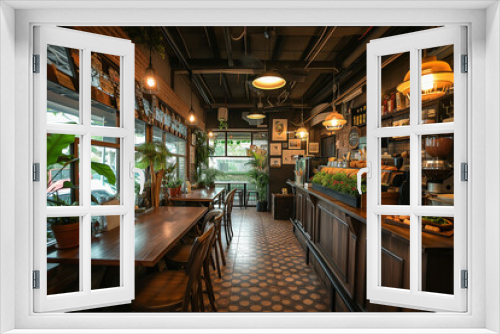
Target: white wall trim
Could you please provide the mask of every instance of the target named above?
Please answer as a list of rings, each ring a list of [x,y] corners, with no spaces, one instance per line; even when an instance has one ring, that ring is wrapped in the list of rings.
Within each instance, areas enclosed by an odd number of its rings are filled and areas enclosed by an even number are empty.
[[[475,247],[470,250],[471,258],[479,260],[470,262],[471,272],[485,273],[485,234],[498,220],[486,222],[485,195],[485,139],[484,134],[486,109],[485,76],[489,78],[492,85],[488,91],[496,92],[492,96],[498,96],[499,86],[498,73],[486,72],[485,63],[485,36],[494,36],[485,26],[486,18],[484,10],[392,10],[388,9],[364,10],[319,10],[315,8],[295,10],[271,10],[264,12],[258,9],[240,10],[212,10],[184,9],[151,11],[147,10],[16,10],[16,38],[15,135],[16,161],[15,194],[16,262],[16,329],[13,333],[55,333],[59,332],[90,333],[127,333],[127,328],[136,328],[139,321],[143,320],[156,330],[140,329],[140,333],[183,333],[210,332],[203,328],[213,328],[212,332],[222,333],[236,330],[214,330],[222,326],[256,328],[240,332],[295,332],[283,328],[294,327],[297,331],[359,333],[378,332],[417,333],[474,332],[485,333],[485,308],[498,306],[499,298],[494,296],[485,300],[485,282],[499,283],[498,272],[491,272],[493,276],[477,275],[471,277],[471,288],[469,292],[473,312],[465,314],[340,314],[316,314],[312,315],[284,314],[277,315],[267,314],[254,315],[228,314],[171,315],[91,314],[57,314],[29,315],[32,308],[31,293],[29,289],[31,263],[27,260],[31,251],[30,225],[32,220],[31,199],[25,194],[32,194],[30,175],[32,128],[32,108],[27,98],[31,92],[30,58],[31,50],[31,25],[36,23],[70,25],[147,25],[151,24],[174,25],[267,25],[271,22],[276,25],[414,25],[471,24],[471,34],[473,43],[471,71],[472,95],[469,127],[474,147],[471,163],[471,178],[475,182],[470,194],[473,206],[470,214],[474,223],[474,230],[470,230]],[[495,199],[497,208],[500,192],[497,188],[488,193]],[[1,249],[0,260],[12,255],[12,249],[7,253]],[[92,327],[94,330],[67,330],[71,325],[80,328]],[[498,26],[498,14],[490,18],[490,24]],[[441,5],[455,6],[455,2],[435,1]],[[491,236],[491,242],[500,242],[499,234]],[[492,61],[499,62],[498,54],[489,54]],[[485,2],[466,1],[469,5],[478,4],[483,7]],[[417,329],[407,330],[401,329],[406,323]],[[198,329],[179,330],[187,324]],[[449,326],[450,330],[435,330],[441,326]],[[500,156],[499,152],[488,150],[488,154]],[[35,328],[53,328],[45,331],[35,331]],[[13,223],[2,220],[2,233],[4,225]],[[159,330],[168,325],[172,330]],[[264,6],[263,2],[257,2],[256,7]],[[418,7],[420,2],[414,0],[413,5]],[[89,1],[97,7],[99,2]],[[119,326],[124,329],[112,331]]]
[[[15,247],[14,243],[15,223],[16,219],[14,210],[15,174],[15,149],[12,144],[16,133],[13,124],[15,112],[15,101],[12,97],[15,93],[15,11],[8,5],[0,2],[0,121],[0,241],[0,332],[14,328],[14,321],[15,317],[14,310],[15,296],[14,292],[15,280],[15,259],[12,255],[12,251]]]

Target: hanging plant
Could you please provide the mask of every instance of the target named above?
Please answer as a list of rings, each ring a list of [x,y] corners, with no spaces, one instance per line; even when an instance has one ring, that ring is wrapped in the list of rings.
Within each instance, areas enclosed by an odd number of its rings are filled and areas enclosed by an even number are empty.
[[[136,44],[144,45],[147,49],[157,51],[164,60],[167,55],[165,44],[166,42],[159,28],[155,27],[125,27],[124,29],[132,41]]]
[[[223,130],[227,130],[228,128],[228,124],[226,120],[219,120],[219,129]]]

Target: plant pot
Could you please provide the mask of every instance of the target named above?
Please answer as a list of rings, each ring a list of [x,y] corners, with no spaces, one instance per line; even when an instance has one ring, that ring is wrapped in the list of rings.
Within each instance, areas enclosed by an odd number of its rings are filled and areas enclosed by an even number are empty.
[[[315,183],[313,183],[313,189],[318,191],[333,198],[342,202],[350,206],[358,208],[362,207],[362,196],[354,196],[348,195],[320,185]]]
[[[177,193],[177,188],[168,188],[169,197],[176,197]]]
[[[181,185],[179,186],[176,188],[175,187],[176,191],[176,195],[178,196],[182,194],[181,187]]]
[[[256,206],[257,212],[266,212],[267,210],[267,201],[257,201],[257,205]]]
[[[215,183],[213,182],[209,184],[209,188],[211,189],[215,188]]]
[[[56,247],[58,249],[67,249],[77,247],[79,244],[79,222],[75,223],[63,225],[52,225],[51,228],[55,237],[57,242]]]

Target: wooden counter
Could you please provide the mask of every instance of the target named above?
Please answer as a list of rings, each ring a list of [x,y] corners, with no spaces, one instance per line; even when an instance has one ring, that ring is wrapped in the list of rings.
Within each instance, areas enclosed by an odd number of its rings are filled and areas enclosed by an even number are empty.
[[[332,311],[366,311],[379,312],[412,311],[405,309],[371,304],[366,298],[366,208],[354,208],[316,190],[299,185],[289,181],[294,196],[294,215],[292,219],[297,237],[305,249],[307,255],[307,259],[330,290],[332,298]],[[423,233],[422,238],[423,287],[424,291],[451,293],[453,288],[453,237],[444,237]],[[409,289],[409,232],[407,228],[382,223],[382,286]]]

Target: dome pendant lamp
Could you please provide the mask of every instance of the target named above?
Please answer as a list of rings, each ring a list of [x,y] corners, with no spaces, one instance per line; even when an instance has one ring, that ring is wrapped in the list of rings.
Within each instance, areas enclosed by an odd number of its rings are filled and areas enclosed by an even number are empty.
[[[301,126],[296,130],[295,134],[296,138],[303,139],[307,139],[309,136],[309,131],[305,128],[304,124],[303,111],[303,102],[302,100],[302,105],[301,122]]]
[[[257,109],[252,111],[245,117],[249,118],[247,119],[258,120],[266,118],[266,116],[262,109],[263,105],[261,101],[261,97],[259,95],[259,102],[257,105]]]
[[[266,62],[264,74],[257,76],[252,82],[253,87],[263,90],[272,90],[281,88],[285,86],[287,82],[278,72],[273,70],[267,72],[267,64]],[[270,53],[270,44],[272,36],[271,32],[267,31],[263,34],[268,41],[268,56]]]
[[[454,84],[454,73],[450,65],[446,62],[437,60],[437,57],[433,56],[429,57],[423,57],[421,67],[421,97],[422,101],[426,101],[436,99],[444,95]],[[410,71],[408,71],[405,76],[403,82],[396,87],[398,91],[409,97],[410,95]]]
[[[322,125],[326,127],[326,130],[331,131],[337,131],[342,129],[343,127],[347,122],[347,120],[345,120],[343,116],[336,111],[335,98],[332,102],[332,106],[333,110],[332,111],[325,119],[322,123]],[[333,87],[333,96],[335,96],[335,91]]]

